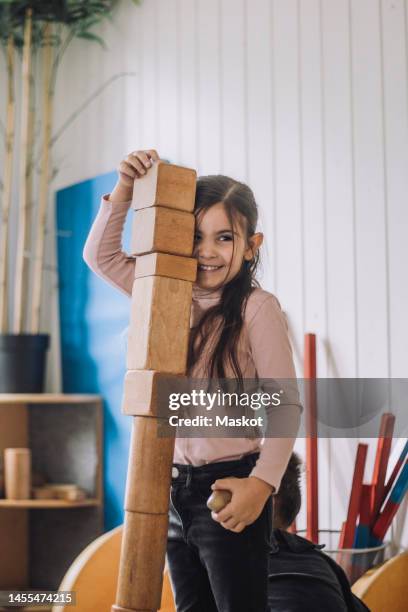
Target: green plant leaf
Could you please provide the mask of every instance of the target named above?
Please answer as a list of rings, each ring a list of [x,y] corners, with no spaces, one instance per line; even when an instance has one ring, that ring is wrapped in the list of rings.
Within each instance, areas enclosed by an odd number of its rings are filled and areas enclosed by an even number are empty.
[[[94,41],[99,43],[102,47],[106,49],[107,48],[105,43],[103,39],[95,34],[85,31],[83,31],[76,34],[77,38],[81,38]]]

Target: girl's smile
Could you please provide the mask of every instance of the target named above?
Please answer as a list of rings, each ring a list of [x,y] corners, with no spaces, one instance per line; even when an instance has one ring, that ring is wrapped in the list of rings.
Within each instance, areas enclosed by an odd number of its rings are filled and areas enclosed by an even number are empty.
[[[198,269],[199,271],[208,272],[214,272],[219,270],[224,266],[214,266],[202,264],[199,263],[198,265]]]
[[[194,250],[193,256],[198,259],[197,278],[197,283],[200,287],[210,289],[229,282],[240,270],[244,259],[251,259],[254,254],[251,247],[257,248],[262,241],[262,234],[255,234],[248,241],[245,237],[245,219],[231,227],[230,222],[223,203],[219,202],[197,214]]]

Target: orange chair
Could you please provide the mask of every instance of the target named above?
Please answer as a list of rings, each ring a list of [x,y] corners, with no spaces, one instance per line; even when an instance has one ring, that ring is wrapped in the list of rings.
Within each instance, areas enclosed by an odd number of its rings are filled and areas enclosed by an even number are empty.
[[[61,606],[53,606],[52,612],[61,612],[69,609],[78,612],[111,612],[111,607],[115,601],[122,536],[122,525],[99,537],[87,546],[74,561],[68,570],[59,586],[59,590],[76,591],[76,605],[68,608]],[[165,569],[163,577],[163,586],[160,612],[176,612],[168,574]]]
[[[371,612],[406,612],[408,604],[408,550],[384,563],[379,567],[368,571],[357,581],[353,584],[352,589],[353,593],[359,597],[370,608]]]

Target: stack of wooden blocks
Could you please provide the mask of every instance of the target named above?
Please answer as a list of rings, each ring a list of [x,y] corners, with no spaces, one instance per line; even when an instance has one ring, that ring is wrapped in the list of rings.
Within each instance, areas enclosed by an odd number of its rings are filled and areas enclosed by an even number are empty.
[[[167,537],[170,483],[175,437],[158,437],[158,423],[163,414],[158,411],[158,386],[162,380],[176,379],[186,374],[192,291],[192,285],[196,278],[197,262],[192,256],[193,251],[195,218],[193,214],[197,174],[194,170],[157,161],[145,176],[135,181],[132,207],[135,211],[132,233],[131,254],[136,256],[135,277],[133,285],[127,357],[127,371],[124,383],[122,413],[132,416],[133,420],[125,499],[125,516],[116,601],[113,612],[156,611],[160,606]]]

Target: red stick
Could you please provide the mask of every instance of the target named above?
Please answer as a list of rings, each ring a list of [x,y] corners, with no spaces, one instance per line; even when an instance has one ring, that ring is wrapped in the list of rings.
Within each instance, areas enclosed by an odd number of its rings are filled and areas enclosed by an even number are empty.
[[[384,413],[382,416],[378,441],[372,482],[373,486],[373,490],[371,508],[371,519],[370,524],[374,523],[379,512],[384,498],[385,484],[386,473],[390,454],[395,421],[395,416],[389,413]]]
[[[362,489],[362,494],[360,508],[360,522],[368,527],[370,518],[370,501],[372,493],[372,484],[363,484]]]
[[[372,484],[363,484],[362,486],[359,515],[359,523],[357,527],[355,541],[353,547],[356,548],[364,548],[369,547],[370,539],[370,526],[369,528],[371,513],[371,500]]]
[[[393,518],[398,510],[401,503],[408,490],[408,460],[404,466],[391,492],[391,494],[382,512],[378,517],[373,527],[373,535],[380,541],[382,541],[391,524]]]
[[[316,338],[315,334],[305,334],[304,361],[305,394],[306,414],[306,481],[307,503],[307,532],[306,537],[315,543],[318,543],[318,451],[317,428],[317,405],[316,382]]]
[[[346,528],[346,521],[343,521],[342,524],[340,534],[339,543],[338,548],[344,548],[344,544],[343,544],[345,536]]]
[[[364,472],[368,448],[368,445],[359,443],[357,450],[354,471],[350,495],[346,522],[344,523],[340,538],[339,548],[352,548],[354,543],[355,529],[360,507]]]
[[[394,484],[395,481],[401,469],[408,454],[408,440],[405,444],[389,478],[384,488],[383,496],[383,502],[384,502]]]

